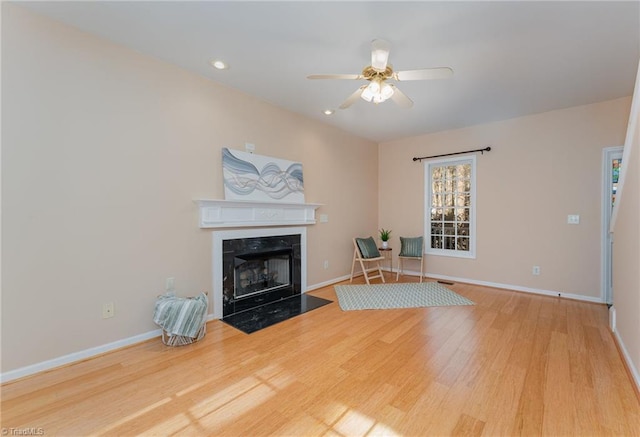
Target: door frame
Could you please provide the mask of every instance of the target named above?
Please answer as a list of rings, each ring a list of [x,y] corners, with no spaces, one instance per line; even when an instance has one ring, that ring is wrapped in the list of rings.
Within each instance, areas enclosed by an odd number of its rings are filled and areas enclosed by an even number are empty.
[[[610,226],[612,214],[611,197],[612,174],[611,161],[616,158],[622,158],[623,154],[623,146],[604,147],[602,154],[602,182],[601,205],[602,222],[601,237],[601,300],[611,306],[613,302],[612,273],[612,253],[613,235],[610,231]]]

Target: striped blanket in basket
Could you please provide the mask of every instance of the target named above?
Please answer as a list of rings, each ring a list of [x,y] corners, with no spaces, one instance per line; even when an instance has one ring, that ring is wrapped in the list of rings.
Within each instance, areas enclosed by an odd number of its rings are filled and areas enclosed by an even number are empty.
[[[206,321],[208,304],[207,295],[203,293],[196,297],[192,298],[181,298],[172,293],[167,293],[158,297],[155,306],[153,321],[170,335],[175,335],[187,337],[196,338],[200,330]]]

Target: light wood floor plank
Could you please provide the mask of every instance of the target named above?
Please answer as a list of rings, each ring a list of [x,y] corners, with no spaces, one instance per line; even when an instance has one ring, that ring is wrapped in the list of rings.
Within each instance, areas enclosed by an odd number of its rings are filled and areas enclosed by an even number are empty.
[[[181,435],[277,436],[436,435],[550,435],[640,435],[640,404],[607,325],[607,309],[602,305],[456,283],[448,288],[474,301],[476,305],[386,310],[341,311],[332,285],[310,293],[330,299],[333,303],[248,336],[219,321],[209,322],[205,338],[196,344],[178,348],[165,347],[157,338],[92,359],[2,385],[2,428],[41,428],[48,435]],[[404,281],[413,282],[417,279],[404,276]]]

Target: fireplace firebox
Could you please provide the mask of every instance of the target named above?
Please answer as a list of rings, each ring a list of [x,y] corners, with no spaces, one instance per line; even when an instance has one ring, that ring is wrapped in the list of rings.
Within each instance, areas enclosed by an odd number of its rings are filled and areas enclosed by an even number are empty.
[[[291,286],[292,258],[293,251],[289,249],[275,251],[253,254],[244,254],[235,256],[234,279],[234,297],[237,299],[257,294]]]

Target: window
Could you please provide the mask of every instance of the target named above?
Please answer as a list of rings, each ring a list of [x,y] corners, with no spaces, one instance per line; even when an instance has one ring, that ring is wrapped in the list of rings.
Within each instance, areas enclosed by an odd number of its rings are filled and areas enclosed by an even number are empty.
[[[476,156],[466,158],[433,160],[425,163],[425,203],[426,207],[425,216],[425,233],[428,237],[425,245],[427,254],[471,258],[475,258],[475,178]]]

